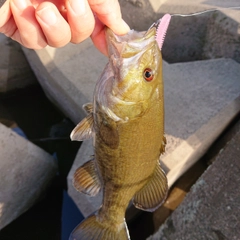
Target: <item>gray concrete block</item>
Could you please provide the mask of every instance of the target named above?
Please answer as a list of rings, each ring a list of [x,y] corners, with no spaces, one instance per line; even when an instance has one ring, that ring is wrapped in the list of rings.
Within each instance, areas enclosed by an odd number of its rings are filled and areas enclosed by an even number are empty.
[[[240,30],[239,32],[240,24],[240,10],[233,10],[231,11],[225,10],[213,13],[207,24],[206,39],[203,49],[202,55],[203,59],[209,59],[225,57],[226,58],[231,58],[240,63]]]
[[[4,93],[31,85],[37,83],[33,73],[28,63],[24,54],[23,53],[19,44],[8,38],[4,35],[0,33],[0,47],[1,51],[0,66],[0,93]]]
[[[240,141],[240,124],[238,124],[238,130],[236,134],[226,146],[220,152],[216,160],[206,171],[192,188],[190,192],[182,203],[172,214],[154,235],[148,238],[148,240],[167,240],[165,239],[172,240],[210,240],[225,239],[238,240],[240,235],[240,211],[239,207],[240,179],[240,149],[239,145]]]
[[[239,96],[240,88],[240,65],[231,59],[220,59],[216,60],[209,60],[185,63],[181,63],[165,65],[164,73],[165,89],[165,128],[168,142],[166,152],[161,158],[167,175],[170,186],[205,153],[212,144],[236,116],[240,111],[240,100]]]
[[[51,101],[67,116],[77,124],[85,115],[81,107],[86,102],[92,101],[92,96],[95,84],[107,61],[107,58],[100,53],[93,45],[89,39],[78,45],[70,44],[62,48],[58,49],[47,47],[44,49],[35,51],[30,49],[22,48],[27,57],[30,64],[46,94]]]
[[[0,125],[0,179],[0,229],[1,229],[31,207],[41,196],[52,179],[55,175],[57,170],[57,165],[53,157],[41,149],[17,134],[10,129],[1,124]]]
[[[223,108],[229,103],[239,96],[240,90],[240,65],[231,59],[218,59],[214,60],[197,61],[186,63],[166,64],[164,66],[165,100],[166,108],[165,112],[166,118],[166,132],[179,138],[186,139],[198,129],[205,124]]]

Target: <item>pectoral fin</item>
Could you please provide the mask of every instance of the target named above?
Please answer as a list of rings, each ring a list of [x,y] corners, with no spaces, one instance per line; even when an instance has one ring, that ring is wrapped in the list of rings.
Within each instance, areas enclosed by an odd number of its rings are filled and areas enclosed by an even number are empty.
[[[99,191],[101,187],[100,179],[99,178],[95,165],[94,160],[90,160],[77,169],[74,175],[73,182],[74,187],[79,191],[89,195],[91,196],[95,196]]]
[[[93,124],[94,123],[93,118],[93,113],[90,113],[87,117],[82,120],[73,130],[71,133],[70,137],[72,141],[83,141],[91,138],[94,131]]]
[[[133,203],[135,207],[145,211],[149,211],[151,212],[158,208],[161,205],[165,199],[167,195],[168,189],[168,185],[166,176],[159,164],[158,164],[150,180],[140,191],[136,193],[133,199]]]

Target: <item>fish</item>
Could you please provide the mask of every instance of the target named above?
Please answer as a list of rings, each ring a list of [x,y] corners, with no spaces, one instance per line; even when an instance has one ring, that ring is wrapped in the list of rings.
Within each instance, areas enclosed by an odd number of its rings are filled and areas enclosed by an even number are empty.
[[[93,102],[85,104],[83,108],[88,115],[74,128],[70,136],[72,140],[81,141],[93,138],[94,155],[91,159],[76,170],[73,179],[73,185],[79,191],[94,197],[102,189],[103,197],[101,208],[81,222],[70,234],[69,240],[121,240],[130,239],[129,233],[125,219],[125,213],[131,201],[137,209],[153,212],[164,202],[168,192],[168,185],[166,176],[160,165],[159,157],[165,151],[166,140],[164,134],[164,104],[162,70],[162,59],[161,50],[170,20],[170,15],[166,14],[146,31],[142,32],[131,30],[125,35],[119,36],[113,33],[110,29],[106,28],[106,37],[109,55],[109,61],[95,86]]]

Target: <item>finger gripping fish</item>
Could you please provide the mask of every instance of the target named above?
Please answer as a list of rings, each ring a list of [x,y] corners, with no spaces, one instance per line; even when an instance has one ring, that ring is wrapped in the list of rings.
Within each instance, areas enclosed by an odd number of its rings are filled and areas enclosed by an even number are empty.
[[[76,170],[73,181],[76,189],[94,197],[102,187],[103,194],[103,200],[101,208],[94,214],[87,218],[76,227],[70,235],[69,240],[121,240],[130,239],[125,220],[125,212],[131,200],[137,208],[147,211],[153,211],[161,205],[165,199],[168,191],[167,179],[159,164],[159,158],[165,147],[164,126],[164,112],[161,49],[170,19],[170,15],[166,14],[159,22],[153,24],[147,32],[137,32],[132,30],[124,36],[117,36],[110,29],[106,29],[106,36],[109,49],[109,61],[97,83],[94,94],[94,103],[83,105],[89,115],[79,123],[71,134],[71,139],[81,141],[93,137],[94,155],[92,159]]]

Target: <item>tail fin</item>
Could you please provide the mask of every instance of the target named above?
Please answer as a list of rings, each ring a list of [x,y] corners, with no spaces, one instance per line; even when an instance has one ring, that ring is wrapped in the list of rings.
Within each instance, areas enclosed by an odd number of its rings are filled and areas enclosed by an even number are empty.
[[[69,240],[130,240],[130,239],[127,227],[127,226],[124,219],[124,223],[117,227],[112,226],[114,225],[113,223],[99,222],[96,215],[92,215],[86,219],[82,222],[74,229],[69,238]]]

